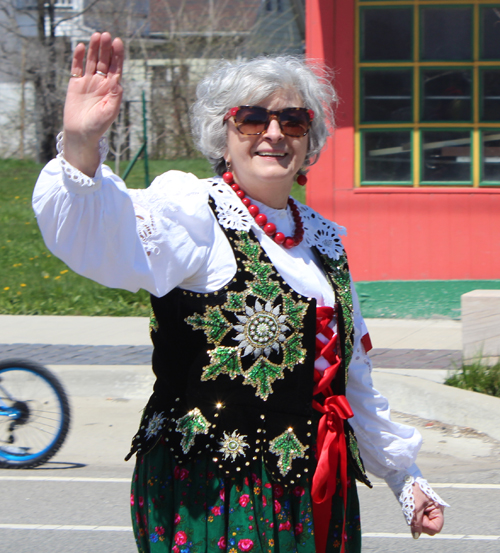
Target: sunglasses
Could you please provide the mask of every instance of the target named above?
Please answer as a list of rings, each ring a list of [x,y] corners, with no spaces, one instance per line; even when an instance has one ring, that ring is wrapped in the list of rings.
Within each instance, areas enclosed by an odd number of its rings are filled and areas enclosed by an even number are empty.
[[[237,130],[242,134],[247,135],[259,135],[266,131],[272,119],[276,119],[283,134],[292,137],[301,137],[308,134],[314,115],[314,110],[303,108],[287,108],[275,111],[270,110],[257,106],[240,106],[231,108],[224,117],[224,122],[232,117]]]

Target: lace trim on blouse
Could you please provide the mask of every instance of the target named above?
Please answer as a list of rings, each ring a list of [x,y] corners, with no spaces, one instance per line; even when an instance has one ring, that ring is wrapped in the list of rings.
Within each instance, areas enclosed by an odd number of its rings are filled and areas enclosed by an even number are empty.
[[[248,210],[241,202],[232,189],[220,179],[214,179],[209,181],[211,184],[210,195],[215,200],[217,216],[219,222],[223,228],[244,231],[248,232],[254,221]]]
[[[66,177],[73,183],[81,187],[86,188],[95,187],[97,184],[94,178],[87,176],[67,162],[64,157],[63,143],[64,133],[60,132],[57,137],[56,148],[58,152],[57,158],[59,159],[62,169]],[[109,149],[106,137],[101,137],[99,141],[99,146],[100,164],[105,162]]]
[[[326,255],[332,259],[337,260],[345,252],[339,236],[346,235],[346,229],[326,219],[307,206],[296,202],[302,217],[305,243],[310,247],[316,246],[321,253]],[[216,204],[216,211],[219,222],[224,228],[244,231],[248,231],[254,223],[253,218],[230,187],[218,178],[209,180],[212,184],[210,193]]]
[[[415,510],[415,504],[413,492],[413,484],[416,482],[424,494],[435,503],[439,505],[449,507],[447,503],[438,496],[424,478],[420,477],[415,478],[408,475],[405,479],[405,484],[398,498],[402,508],[407,524],[410,525],[412,521]]]

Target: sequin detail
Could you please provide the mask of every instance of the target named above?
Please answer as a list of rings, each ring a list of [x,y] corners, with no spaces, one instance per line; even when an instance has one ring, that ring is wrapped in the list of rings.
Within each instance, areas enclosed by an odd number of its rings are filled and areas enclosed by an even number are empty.
[[[195,408],[186,415],[176,421],[176,430],[184,435],[181,441],[181,445],[184,453],[187,454],[193,445],[196,435],[201,434],[208,434],[210,424],[198,408]]]
[[[224,431],[224,438],[218,443],[221,447],[218,451],[224,454],[224,460],[227,460],[230,456],[233,462],[239,454],[245,456],[245,452],[244,448],[248,448],[249,444],[245,442],[246,435],[239,435],[236,429],[232,434],[228,434]]]
[[[156,436],[163,428],[164,423],[166,419],[162,413],[157,413],[155,412],[148,422],[148,426],[147,426],[145,434],[146,434],[146,440]]]
[[[224,374],[233,379],[239,376],[243,377],[243,383],[255,387],[257,397],[266,400],[273,391],[272,385],[276,380],[284,378],[285,370],[293,371],[296,365],[305,362],[306,350],[302,346],[302,335],[303,321],[308,307],[306,303],[294,300],[291,294],[282,292],[278,281],[272,279],[276,274],[271,264],[260,259],[260,246],[256,243],[252,243],[245,232],[238,232],[239,239],[235,245],[247,258],[243,263],[246,269],[254,278],[246,283],[247,292],[229,293],[223,307],[206,306],[203,314],[195,314],[185,319],[195,330],[204,330],[208,343],[215,346],[207,352],[211,363],[203,368],[202,381],[213,380]],[[230,336],[231,340],[237,342],[235,346],[226,345],[228,340],[222,343],[226,336]],[[277,299],[280,294],[282,299],[281,304]]]
[[[298,458],[303,458],[308,447],[301,444],[294,432],[292,428],[290,428],[270,442],[270,452],[279,456],[278,466],[282,475],[286,476],[291,469],[293,459]]]

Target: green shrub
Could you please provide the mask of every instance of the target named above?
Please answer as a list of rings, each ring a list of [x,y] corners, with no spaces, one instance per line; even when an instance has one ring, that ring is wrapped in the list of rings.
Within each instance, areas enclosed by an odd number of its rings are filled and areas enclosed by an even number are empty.
[[[460,368],[445,381],[446,385],[452,386],[468,390],[491,395],[496,397],[500,397],[500,361],[492,366],[485,365],[481,358],[472,363],[464,365]]]

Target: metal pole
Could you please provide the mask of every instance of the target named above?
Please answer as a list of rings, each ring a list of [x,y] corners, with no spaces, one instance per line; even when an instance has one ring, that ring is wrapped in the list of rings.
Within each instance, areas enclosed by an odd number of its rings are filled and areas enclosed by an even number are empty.
[[[148,140],[147,136],[147,132],[146,101],[145,92],[143,89],[142,94],[143,120],[143,144],[144,160],[145,182],[145,188],[149,187],[150,183],[149,176],[149,172],[148,153],[147,144]]]

